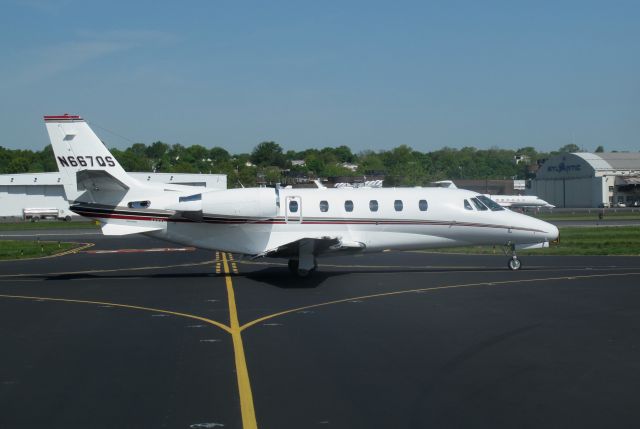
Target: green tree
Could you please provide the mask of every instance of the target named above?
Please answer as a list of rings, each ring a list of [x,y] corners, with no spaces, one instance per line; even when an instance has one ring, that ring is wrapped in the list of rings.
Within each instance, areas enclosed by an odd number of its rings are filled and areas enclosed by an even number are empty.
[[[26,158],[22,157],[14,157],[9,163],[7,167],[7,173],[11,174],[20,173],[24,173],[29,172],[29,162]]]
[[[571,143],[572,144],[567,144],[559,148],[558,152],[563,153],[569,153],[582,152],[579,146],[575,144]]]
[[[273,141],[263,142],[256,146],[251,154],[251,162],[260,166],[272,166],[285,167],[285,158],[281,146]]]

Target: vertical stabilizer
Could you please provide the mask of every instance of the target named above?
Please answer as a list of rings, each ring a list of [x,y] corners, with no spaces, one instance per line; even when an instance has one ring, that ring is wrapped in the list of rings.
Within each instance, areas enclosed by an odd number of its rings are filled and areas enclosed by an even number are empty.
[[[136,180],[129,176],[85,121],[79,116],[66,114],[61,116],[44,116],[46,126],[59,170],[65,179],[65,190],[68,201],[74,201],[88,193],[91,200],[96,200],[91,191],[98,191],[100,187],[96,186],[91,189],[78,183],[77,173],[83,171],[90,173],[95,172],[106,173],[128,188],[138,184]]]

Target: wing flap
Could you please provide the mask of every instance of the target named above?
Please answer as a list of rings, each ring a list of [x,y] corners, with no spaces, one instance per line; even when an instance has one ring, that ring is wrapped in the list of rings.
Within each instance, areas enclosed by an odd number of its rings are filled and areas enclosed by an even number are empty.
[[[339,237],[306,237],[283,244],[254,256],[254,258],[265,257],[283,258],[298,257],[300,246],[312,246],[314,257],[322,254],[340,251],[360,251],[366,248],[364,243],[353,241],[347,241],[343,240]]]
[[[135,234],[147,232],[157,231],[163,229],[162,227],[155,227],[132,225],[126,225],[107,223],[102,225],[102,231],[103,235],[116,236]]]

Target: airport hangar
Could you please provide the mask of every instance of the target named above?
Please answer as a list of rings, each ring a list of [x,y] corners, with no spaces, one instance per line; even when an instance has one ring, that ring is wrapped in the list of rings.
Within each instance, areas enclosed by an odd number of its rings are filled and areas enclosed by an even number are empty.
[[[0,175],[0,218],[23,218],[24,209],[37,208],[56,209],[60,211],[60,217],[64,219],[68,216],[75,216],[69,209],[69,205],[66,201],[64,187],[64,176],[58,172],[50,172],[46,173],[29,173]],[[186,185],[216,189],[227,189],[227,176],[223,174],[201,174],[132,172],[128,174],[141,181]]]
[[[582,152],[584,153],[565,153],[551,157],[541,165],[526,194],[535,195],[559,208],[583,208],[635,206],[640,205],[640,153],[627,152],[595,153]]]

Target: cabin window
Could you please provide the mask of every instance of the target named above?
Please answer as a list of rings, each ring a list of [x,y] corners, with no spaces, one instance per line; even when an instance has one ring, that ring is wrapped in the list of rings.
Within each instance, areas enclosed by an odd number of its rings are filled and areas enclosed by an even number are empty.
[[[485,211],[488,210],[486,206],[480,202],[477,198],[470,198],[471,202],[473,203],[477,210],[481,211]]]
[[[403,204],[402,200],[395,200],[394,203],[394,207],[395,211],[402,211],[403,209]]]
[[[148,208],[150,205],[150,201],[132,201],[134,202],[129,202],[128,205],[129,208]]]
[[[428,203],[426,200],[422,199],[423,200],[419,200],[419,210],[422,211],[427,211],[428,207]]]
[[[467,199],[465,199],[464,202],[464,208],[467,210],[473,210],[472,206],[471,205]]]
[[[369,203],[369,207],[371,212],[377,212],[379,207],[378,201],[376,200],[370,200]]]
[[[354,205],[352,200],[346,200],[344,204],[345,210],[345,211],[349,212],[352,212],[354,208]]]
[[[319,204],[320,210],[322,212],[327,212],[329,208],[329,205],[327,201],[325,200],[321,200]]]
[[[196,195],[184,196],[179,197],[179,202],[185,202],[198,201],[202,200],[202,194],[194,194]]]
[[[299,211],[298,210],[299,206],[297,201],[293,200],[292,199],[289,203],[289,210],[291,213],[295,213]]]
[[[476,198],[479,200],[492,211],[501,211],[505,209],[499,204],[488,197],[483,195],[480,195]]]

